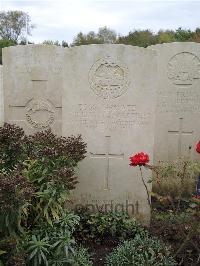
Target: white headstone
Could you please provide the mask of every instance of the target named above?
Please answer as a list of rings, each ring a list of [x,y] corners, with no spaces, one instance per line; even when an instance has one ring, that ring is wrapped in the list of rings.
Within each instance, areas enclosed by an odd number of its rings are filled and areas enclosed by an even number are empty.
[[[64,49],[62,47],[41,45],[27,45],[25,46],[16,46],[3,49],[4,81],[5,111],[5,121],[16,124],[23,127],[27,133],[33,133],[39,130],[43,130],[50,127],[56,134],[61,134],[61,94],[62,78],[61,80],[62,72],[62,61]]]
[[[194,159],[196,158],[195,145],[200,137],[200,122],[199,118],[200,114],[200,44],[196,43],[173,43],[151,46],[150,49],[152,48],[158,52],[158,73],[157,78],[158,82],[156,119],[155,134],[155,160],[173,160],[179,157],[185,156]]]
[[[156,59],[155,52],[143,48],[121,45],[90,45],[66,49],[63,78],[64,78],[64,87],[62,104],[63,108],[62,117],[62,134],[65,136],[81,134],[84,140],[87,144],[87,158],[83,160],[78,171],[79,183],[73,195],[73,201],[74,205],[80,204],[85,205],[90,204],[90,208],[95,211],[101,210],[103,211],[111,209],[116,210],[128,210],[131,215],[136,216],[148,225],[150,214],[150,209],[147,198],[147,193],[141,179],[139,167],[129,167],[129,157],[133,154],[142,151],[147,152],[153,161],[154,129],[156,78]],[[151,174],[148,170],[144,170],[143,172],[146,183]],[[147,184],[150,191],[151,186]]]

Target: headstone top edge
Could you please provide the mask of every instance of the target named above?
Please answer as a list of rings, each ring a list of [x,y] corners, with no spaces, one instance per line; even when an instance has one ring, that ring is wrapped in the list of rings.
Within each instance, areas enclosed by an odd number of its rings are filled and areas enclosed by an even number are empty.
[[[3,51],[8,50],[19,49],[23,49],[23,48],[27,49],[31,48],[29,49],[34,48],[45,48],[43,47],[49,48],[64,49],[65,49],[64,47],[55,45],[39,44],[30,44],[26,45],[15,45],[7,47],[5,47],[4,46]]]
[[[112,47],[114,48],[118,48],[131,49],[134,51],[135,51],[141,52],[148,53],[152,50],[142,47],[130,45],[122,44],[90,44],[88,45],[84,45],[76,46],[65,48],[63,49],[68,49],[66,50],[70,52],[73,51],[78,51],[85,50],[93,48],[95,49],[96,48],[104,49]]]
[[[176,46],[181,46],[179,45],[187,47],[189,45],[191,45],[200,46],[200,43],[194,42],[168,42],[170,43],[166,43],[151,45],[146,48],[147,49],[151,49],[155,48],[155,50],[158,46],[159,48],[161,47]]]

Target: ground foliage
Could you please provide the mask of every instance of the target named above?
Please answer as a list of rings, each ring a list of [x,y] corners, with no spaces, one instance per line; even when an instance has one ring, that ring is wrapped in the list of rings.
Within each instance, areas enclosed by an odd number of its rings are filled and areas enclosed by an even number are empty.
[[[106,263],[107,266],[119,266],[123,265],[126,266],[130,265],[139,266],[143,265],[154,266],[152,265],[159,266],[172,266],[177,265],[174,259],[170,255],[168,251],[158,239],[151,237],[146,236],[142,238],[140,235],[136,235],[133,240],[126,241],[121,244],[116,248],[112,252],[112,253],[107,256]]]
[[[141,235],[146,234],[146,230],[133,218],[130,218],[128,214],[124,212],[108,212],[104,213],[100,212],[96,213],[92,213],[88,210],[83,208],[76,211],[77,215],[78,214],[80,218],[79,226],[76,230],[74,235],[77,240],[84,243],[93,242],[101,244],[105,243],[109,238],[118,243],[120,240],[132,238],[137,234]]]
[[[179,265],[196,265],[200,264],[200,201],[196,196],[196,189],[197,179],[200,172],[200,166],[199,162],[193,162],[185,158],[179,158],[181,159],[171,162],[160,162],[154,170],[155,174],[153,180],[152,207],[152,217],[150,230],[151,234],[157,236],[163,240],[167,245],[171,246],[174,255]]]
[[[73,136],[66,138],[62,137],[58,137],[48,130],[27,136],[21,128],[17,126],[5,123],[0,129],[0,230],[1,234],[0,245],[1,264],[9,265],[77,265],[91,265],[87,251],[78,247],[72,235],[75,227],[79,222],[79,217],[66,210],[65,205],[69,197],[70,191],[74,189],[78,181],[75,172],[78,162],[84,159],[86,151],[86,145],[82,140],[81,136]],[[77,262],[81,257],[85,257],[86,264],[81,264]]]
[[[82,141],[81,136],[73,136],[66,138],[56,136],[50,131],[39,132],[28,137],[21,128],[14,125],[6,124],[0,128],[0,231],[1,235],[0,242],[0,265],[16,266],[31,265],[48,265],[53,266],[76,265],[91,266],[92,262],[88,249],[93,255],[93,265],[139,265],[146,263],[150,265],[175,265],[174,261],[169,254],[168,249],[171,249],[178,265],[198,265],[200,261],[200,255],[199,201],[195,196],[195,190],[196,178],[199,172],[199,163],[181,159],[170,163],[160,164],[153,168],[155,174],[153,178],[152,209],[152,217],[150,230],[143,228],[135,219],[131,218],[125,213],[91,213],[85,209],[80,209],[75,213],[66,209],[65,204],[69,197],[70,191],[74,189],[78,181],[75,172],[78,162],[85,158],[86,144]],[[107,262],[103,259],[109,252],[113,252],[107,258]],[[78,247],[81,243],[85,247]],[[158,237],[152,239],[152,235]],[[122,245],[121,241],[125,241]]]

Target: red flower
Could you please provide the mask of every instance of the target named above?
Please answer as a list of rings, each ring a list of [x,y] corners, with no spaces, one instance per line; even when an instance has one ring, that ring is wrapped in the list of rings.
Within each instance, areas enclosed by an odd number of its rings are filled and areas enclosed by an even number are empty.
[[[149,162],[149,158],[148,154],[144,153],[145,152],[142,152],[138,153],[130,157],[130,162],[131,160],[130,166],[143,166]]]
[[[196,145],[196,149],[197,153],[200,153],[200,140]]]

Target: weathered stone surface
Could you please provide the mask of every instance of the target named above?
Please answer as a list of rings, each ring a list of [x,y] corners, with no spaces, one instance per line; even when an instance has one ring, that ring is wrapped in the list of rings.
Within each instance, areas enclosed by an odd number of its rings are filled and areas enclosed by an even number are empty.
[[[26,46],[16,46],[3,49],[4,82],[5,112],[5,121],[7,122],[14,123],[23,127],[27,133],[33,133],[39,130],[43,130],[51,127],[54,132],[61,134],[61,106],[62,67],[63,49],[57,46],[35,45],[28,45]]]
[[[2,125],[4,121],[4,104],[3,89],[3,67],[4,66],[0,65],[0,125]]]
[[[74,205],[81,204],[91,204],[90,208],[94,210],[116,209],[120,211],[129,203],[128,209],[129,213],[139,217],[144,223],[148,223],[150,216],[150,210],[147,199],[147,194],[141,179],[139,167],[129,167],[129,156],[135,153],[142,151],[147,152],[153,161],[154,127],[156,79],[156,57],[154,51],[136,47],[120,45],[91,45],[66,49],[63,78],[64,80],[62,102],[63,109],[62,118],[62,134],[66,136],[73,134],[82,134],[84,140],[88,145],[87,149],[88,151],[87,157],[80,165],[78,173],[80,183],[72,196]],[[146,182],[151,173],[144,169],[143,173]]]
[[[149,48],[156,50],[158,54],[158,74],[156,78],[158,82],[157,101],[155,136],[155,160],[173,160],[181,156],[187,156],[193,159],[197,156],[194,147],[200,136],[200,122],[199,118],[200,112],[200,44],[194,43],[171,43],[152,46]]]

